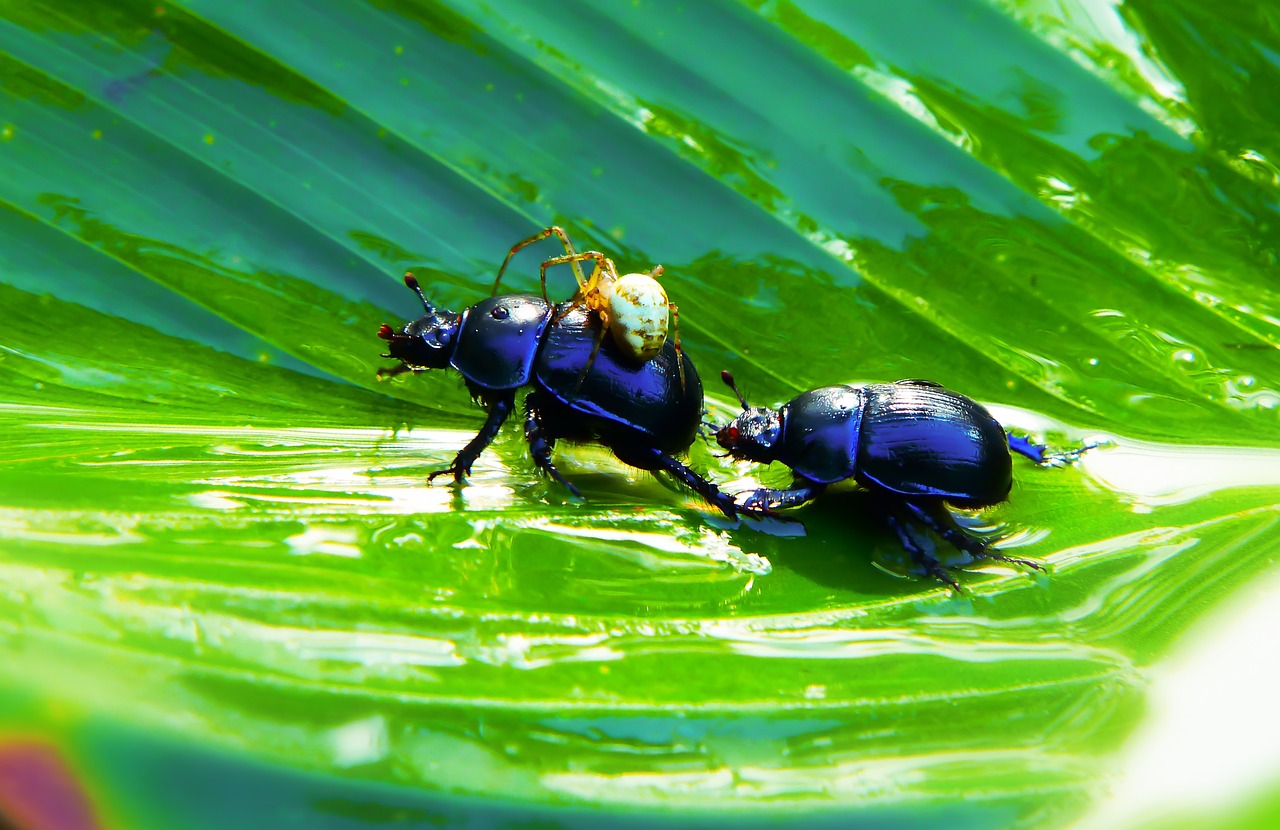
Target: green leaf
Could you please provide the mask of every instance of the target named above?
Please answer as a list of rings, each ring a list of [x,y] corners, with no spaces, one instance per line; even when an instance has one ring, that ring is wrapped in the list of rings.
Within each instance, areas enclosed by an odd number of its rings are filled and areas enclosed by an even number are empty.
[[[1048,827],[1088,815],[1118,779],[1109,763],[1141,729],[1152,680],[1206,610],[1224,615],[1258,591],[1277,554],[1280,379],[1280,145],[1280,10],[1264,2],[1219,9],[1179,0],[1133,0],[1122,5],[1004,0],[561,3],[400,0],[152,3],[0,1],[0,426],[0,698],[9,702],[0,730],[48,737],[69,757],[102,814],[123,827],[228,826],[236,809],[218,801],[150,799],[150,774],[243,790],[261,818],[286,807],[310,826],[373,825],[401,815],[443,821],[483,808],[492,820],[578,821],[568,809],[757,813],[892,826]],[[714,374],[729,367],[762,404],[827,384],[930,377],[988,404],[1008,428],[1063,446],[1100,442],[1077,465],[1053,470],[1018,461],[1010,501],[963,518],[1004,537],[1002,549],[1049,564],[1047,577],[998,566],[971,567],[962,598],[917,575],[863,496],[849,488],[799,512],[808,532],[727,524],[685,490],[624,466],[598,447],[559,445],[557,463],[588,497],[580,503],[537,476],[518,429],[507,428],[461,489],[426,484],[481,423],[456,375],[439,372],[377,384],[379,326],[415,312],[399,276],[411,268],[435,302],[460,309],[485,296],[510,245],[552,222],[634,271],[662,263],[686,350],[702,369],[713,419],[735,410]],[[690,462],[730,489],[785,480],[785,470],[730,465],[699,440]],[[534,290],[545,244],[515,261],[508,289]],[[1268,816],[1273,802],[1252,793],[1233,810]]]

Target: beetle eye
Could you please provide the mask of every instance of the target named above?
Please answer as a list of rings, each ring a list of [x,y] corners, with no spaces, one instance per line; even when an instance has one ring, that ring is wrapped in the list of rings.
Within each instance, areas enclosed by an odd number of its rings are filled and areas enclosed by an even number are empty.
[[[736,426],[729,426],[727,430],[727,437],[730,442],[738,442],[740,433]]]

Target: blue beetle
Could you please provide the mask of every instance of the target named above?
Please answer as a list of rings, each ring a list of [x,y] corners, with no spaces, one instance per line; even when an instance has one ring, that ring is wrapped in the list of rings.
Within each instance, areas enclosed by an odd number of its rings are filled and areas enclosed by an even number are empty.
[[[1012,485],[1012,450],[1040,463],[1072,460],[1082,450],[1054,455],[1025,439],[1006,436],[1005,430],[983,406],[934,382],[914,379],[882,384],[828,386],[804,392],[778,409],[750,407],[727,371],[721,377],[741,402],[743,413],[716,432],[717,443],[735,458],[761,463],[782,462],[794,471],[794,484],[788,489],[762,488],[738,494],[735,501],[746,514],[797,506],[818,496],[827,485],[851,478],[876,495],[892,528],[915,561],[928,573],[959,591],[956,580],[908,531],[909,524],[919,522],[974,559],[992,559],[1044,570],[1038,562],[1005,556],[991,550],[987,542],[968,534],[947,511],[944,501],[965,507],[986,507],[1007,499]]]
[[[558,472],[551,457],[556,439],[600,442],[626,464],[646,470],[665,470],[733,519],[738,513],[733,499],[672,456],[688,449],[697,434],[703,410],[703,388],[693,363],[669,341],[653,359],[638,364],[619,351],[616,342],[599,338],[599,323],[584,306],[565,303],[554,306],[540,296],[524,294],[492,296],[459,313],[434,307],[410,273],[404,283],[419,296],[426,314],[397,331],[385,323],[377,334],[389,343],[387,357],[402,361],[397,367],[380,371],[379,377],[450,367],[460,373],[473,397],[489,412],[484,425],[447,468],[433,472],[428,479],[450,474],[460,484],[513,410],[518,388],[532,386],[525,398],[525,433],[535,465],[578,497],[581,492]]]

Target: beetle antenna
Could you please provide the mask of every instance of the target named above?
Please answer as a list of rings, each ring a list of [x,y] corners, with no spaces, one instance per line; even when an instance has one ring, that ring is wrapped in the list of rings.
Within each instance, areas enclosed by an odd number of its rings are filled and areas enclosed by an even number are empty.
[[[732,375],[728,370],[724,370],[721,374],[723,382],[730,387],[741,404],[744,410],[748,409],[749,405],[743,395],[736,386]]]
[[[415,276],[410,272],[406,272],[404,276],[404,284],[416,293],[422,302],[426,311],[431,313],[434,309],[425,296]]]

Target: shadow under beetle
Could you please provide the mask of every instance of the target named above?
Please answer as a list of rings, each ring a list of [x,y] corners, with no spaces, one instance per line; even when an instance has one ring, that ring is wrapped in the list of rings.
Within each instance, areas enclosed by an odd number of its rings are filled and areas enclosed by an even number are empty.
[[[1055,455],[1023,438],[1009,437],[985,407],[932,381],[912,380],[858,386],[838,385],[808,390],[777,409],[749,406],[727,371],[721,377],[741,402],[744,412],[716,433],[717,442],[735,458],[762,463],[777,461],[789,466],[795,475],[791,489],[762,488],[737,494],[734,500],[746,514],[797,506],[818,496],[827,485],[851,478],[877,496],[887,519],[906,550],[925,572],[959,591],[959,585],[944,566],[913,537],[908,528],[917,521],[974,559],[989,559],[1043,569],[1036,561],[1009,557],[991,550],[987,541],[971,535],[955,521],[943,502],[965,507],[987,507],[1007,499],[1012,485],[1012,450],[1041,464],[1073,460],[1082,450]]]
[[[378,372],[381,377],[448,367],[459,371],[473,397],[489,412],[478,434],[456,456],[450,467],[431,473],[430,479],[449,474],[460,483],[514,409],[517,389],[532,386],[525,399],[525,435],[536,466],[579,497],[579,491],[558,472],[551,458],[556,439],[600,442],[626,464],[646,470],[665,470],[733,519],[738,511],[733,499],[671,456],[690,447],[700,426],[703,407],[703,388],[693,363],[668,341],[654,358],[639,364],[621,354],[610,338],[601,345],[598,323],[585,307],[554,306],[536,295],[519,294],[490,297],[459,313],[435,307],[425,296],[415,278],[407,273],[405,282],[421,299],[426,313],[397,332],[385,323],[378,333],[389,345],[387,357],[401,360],[400,366]]]

